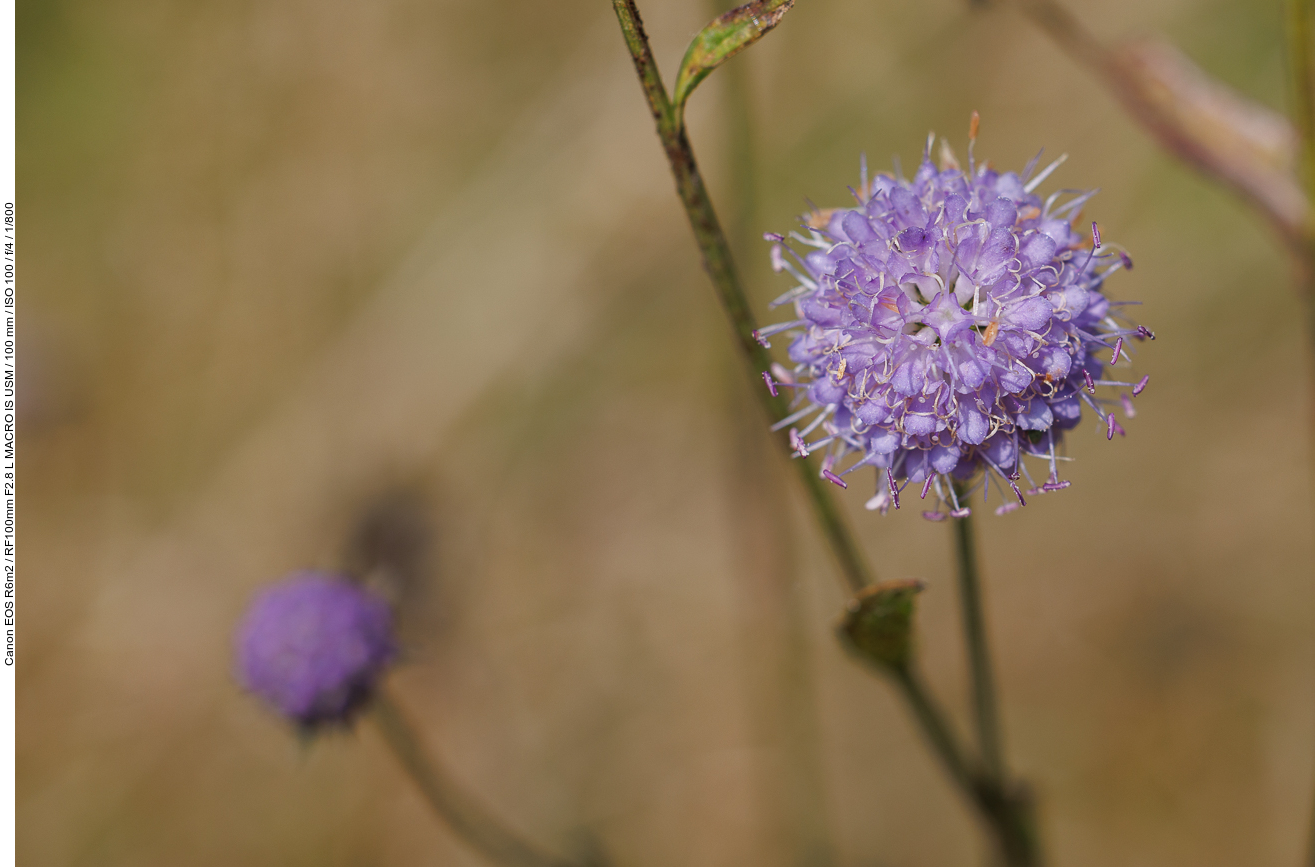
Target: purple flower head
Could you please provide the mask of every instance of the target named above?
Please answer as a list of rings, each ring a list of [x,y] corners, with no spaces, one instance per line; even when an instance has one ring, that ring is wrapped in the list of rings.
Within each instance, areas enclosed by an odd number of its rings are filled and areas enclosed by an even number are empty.
[[[389,604],[366,589],[341,578],[313,572],[298,572],[262,592],[255,600],[235,633],[238,676],[244,686],[305,728],[333,722],[346,722],[368,699],[379,676],[396,655]]]
[[[789,331],[792,369],[775,366],[769,386],[793,389],[797,410],[776,426],[788,427],[797,456],[824,450],[824,477],[836,480],[863,466],[876,467],[877,489],[867,508],[886,511],[910,483],[942,504],[929,514],[967,515],[955,486],[999,490],[1009,511],[1026,502],[1018,481],[1025,477],[1029,495],[1050,492],[1069,486],[1058,477],[1062,436],[1079,423],[1085,407],[1101,419],[1103,431],[1124,433],[1110,409],[1121,401],[1095,397],[1097,386],[1140,393],[1144,385],[1107,374],[1106,367],[1129,367],[1128,345],[1155,336],[1120,316],[1121,305],[1103,295],[1105,279],[1132,264],[1125,252],[1102,241],[1095,224],[1075,226],[1079,212],[1095,192],[1060,191],[1043,200],[1033,192],[1064,158],[1030,178],[1036,159],[1020,174],[974,164],[971,143],[966,171],[945,146],[940,170],[930,161],[930,142],[913,180],[882,175],[868,182],[865,164],[854,207],[815,212],[790,237],[803,251],[798,253],[781,235],[771,235],[773,269],[788,272],[799,284],[772,304],[793,304],[796,318],[758,331],[759,340]],[[1046,462],[1038,484],[1021,459],[1026,455]]]

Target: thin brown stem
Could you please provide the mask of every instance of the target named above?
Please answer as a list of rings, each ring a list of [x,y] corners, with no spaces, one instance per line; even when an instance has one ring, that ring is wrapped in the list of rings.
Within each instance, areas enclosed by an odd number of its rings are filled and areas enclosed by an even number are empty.
[[[717,217],[684,128],[672,110],[634,0],[613,0],[613,5],[671,169],[677,189],[702,256],[703,263],[734,330],[740,352],[755,379],[770,368],[773,358],[755,337],[757,325],[733,261],[730,247]],[[872,583],[871,572],[825,482],[805,459],[793,461],[813,512],[850,592],[855,592]],[[757,381],[753,387],[769,418],[774,422],[788,415],[788,403],[783,396],[774,396]],[[789,454],[785,439],[777,436],[778,445]]]
[[[1290,214],[1282,213],[1257,193],[1235,167],[1218,158],[1183,127],[1178,119],[1149,98],[1114,52],[1099,41],[1057,0],[1016,0],[1018,7],[1074,61],[1097,77],[1121,104],[1126,112],[1157,140],[1161,147],[1227,188],[1249,205],[1270,224],[1280,239],[1294,255],[1303,260],[1307,254],[1305,229]]]

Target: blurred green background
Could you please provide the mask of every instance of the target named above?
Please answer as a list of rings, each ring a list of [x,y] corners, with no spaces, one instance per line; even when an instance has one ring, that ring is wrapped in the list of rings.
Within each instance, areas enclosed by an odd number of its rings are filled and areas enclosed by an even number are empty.
[[[432,819],[369,725],[304,746],[233,683],[229,632],[254,589],[293,569],[386,559],[400,603],[408,654],[392,685],[453,771],[525,833],[562,852],[592,834],[620,867],[719,865],[897,867],[982,863],[982,837],[888,687],[846,660],[831,635],[845,596],[756,413],[684,221],[608,2],[589,2],[28,0],[19,4],[20,460],[19,854],[22,865],[474,865],[482,862]],[[1138,267],[1111,285],[1161,337],[1137,358],[1152,381],[1126,439],[1107,444],[1089,421],[1070,438],[1072,489],[980,527],[1009,754],[1040,795],[1046,847],[1056,865],[1295,865],[1303,848],[1315,769],[1315,596],[1312,579],[1308,364],[1284,256],[1248,210],[1160,153],[1105,94],[1005,4],[802,1],[776,32],[711,79],[691,101],[692,135],[761,307],[788,285],[768,270],[761,231],[789,229],[807,196],[822,206],[845,203],[863,151],[875,168],[914,164],[929,129],[963,143],[971,109],[983,115],[978,155],[1017,169],[1041,146],[1072,157],[1045,188],[1101,186],[1086,215],[1133,252]],[[1074,9],[1103,37],[1160,33],[1242,93],[1279,108],[1284,79],[1278,2],[1117,0]],[[841,496],[881,577],[923,578],[922,657],[931,680],[962,722],[968,719],[947,526],[862,511],[866,481]],[[697,0],[652,1],[643,10],[668,81],[689,37],[718,9]],[[727,89],[738,75],[748,95],[751,150],[739,147]]]

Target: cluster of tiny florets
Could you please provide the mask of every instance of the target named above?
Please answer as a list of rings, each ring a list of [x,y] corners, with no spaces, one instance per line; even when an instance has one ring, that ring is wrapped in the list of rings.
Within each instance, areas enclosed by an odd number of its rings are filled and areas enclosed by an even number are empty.
[[[391,610],[386,601],[365,588],[338,576],[302,571],[261,592],[250,607],[236,633],[237,673],[243,685],[288,718],[307,729],[330,723],[346,723],[368,700],[378,679],[396,654]]]
[[[980,485],[1011,492],[998,513],[1027,504],[1019,480],[1024,478],[1031,494],[1068,488],[1059,471],[1062,434],[1079,423],[1085,406],[1101,419],[1107,439],[1124,432],[1107,400],[1095,398],[1098,387],[1115,388],[1126,418],[1134,415],[1131,398],[1144,390],[1148,376],[1134,383],[1107,376],[1105,368],[1131,365],[1127,342],[1155,337],[1149,330],[1126,321],[1102,290],[1107,277],[1133,265],[1125,251],[1102,242],[1094,222],[1090,234],[1074,228],[1080,211],[1095,191],[1061,191],[1044,200],[1032,193],[1063,158],[1029,179],[1037,159],[1020,174],[974,164],[971,144],[966,171],[945,148],[940,170],[930,161],[930,145],[912,181],[883,174],[861,180],[854,207],[813,212],[789,238],[805,249],[796,253],[784,236],[771,234],[773,269],[790,273],[799,284],[773,304],[792,304],[797,318],[758,331],[760,343],[777,333],[793,333],[788,355],[794,367],[776,365],[763,375],[769,389],[793,388],[799,409],[782,421],[798,456],[825,449],[821,475],[845,487],[842,477],[866,465],[877,469],[877,490],[867,507],[887,511],[908,484],[920,484],[923,499],[933,492],[939,506],[923,516],[936,520],[969,513],[960,493]],[[1045,460],[1046,474],[1036,483],[1021,459],[1025,455]]]

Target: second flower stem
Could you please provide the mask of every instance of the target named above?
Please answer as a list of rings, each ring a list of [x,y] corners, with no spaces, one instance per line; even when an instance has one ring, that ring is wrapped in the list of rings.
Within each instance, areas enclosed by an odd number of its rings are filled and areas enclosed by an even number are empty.
[[[371,716],[385,742],[416,785],[435,814],[469,845],[492,862],[503,867],[582,867],[582,865],[543,851],[506,826],[451,778],[446,771],[423,747],[413,727],[400,708],[386,692],[381,690],[374,700]]]

